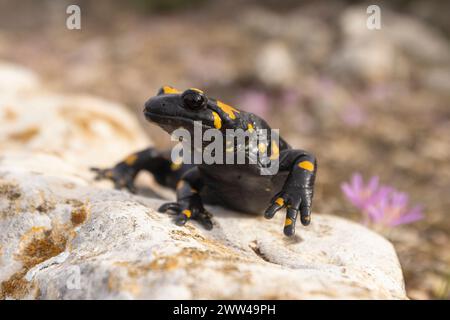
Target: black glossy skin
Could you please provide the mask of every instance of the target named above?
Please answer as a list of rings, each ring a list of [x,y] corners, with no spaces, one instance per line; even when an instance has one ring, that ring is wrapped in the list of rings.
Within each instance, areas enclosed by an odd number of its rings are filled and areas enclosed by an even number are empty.
[[[265,217],[271,219],[281,208],[286,208],[286,216],[284,232],[288,237],[295,234],[295,223],[299,213],[303,225],[309,225],[310,219],[314,184],[317,167],[316,159],[306,151],[293,149],[280,137],[278,149],[271,140],[267,140],[272,161],[279,161],[279,172],[274,175],[261,175],[262,164],[223,164],[175,165],[170,158],[170,151],[159,151],[153,148],[149,148],[131,155],[112,168],[103,169],[93,168],[97,175],[97,179],[107,178],[114,181],[116,188],[126,188],[135,193],[133,181],[140,170],[147,170],[153,174],[159,184],[177,189],[177,202],[164,204],[160,209],[161,212],[169,211],[175,213],[175,222],[179,225],[183,225],[190,219],[196,219],[209,230],[213,227],[210,213],[204,209],[203,203],[220,205],[234,210],[252,213],[264,213]],[[199,89],[189,89],[184,92],[179,92],[173,88],[166,86],[145,103],[144,113],[148,121],[155,123],[169,133],[181,127],[193,132],[193,121],[202,121],[204,129],[215,128],[225,135],[225,129],[257,130],[262,129],[271,130],[265,121],[254,114],[235,109],[207,96]],[[234,148],[227,152],[236,152]]]

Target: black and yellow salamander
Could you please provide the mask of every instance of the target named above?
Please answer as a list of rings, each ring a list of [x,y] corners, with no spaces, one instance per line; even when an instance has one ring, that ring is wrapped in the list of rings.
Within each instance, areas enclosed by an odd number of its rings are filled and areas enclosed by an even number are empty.
[[[311,210],[317,166],[317,161],[313,155],[303,150],[293,149],[262,119],[254,114],[239,110],[220,101],[209,97],[201,90],[193,88],[181,92],[169,86],[163,86],[156,95],[145,103],[144,114],[147,120],[156,124],[169,133],[182,128],[194,135],[195,123],[201,122],[202,130],[213,129],[224,137],[224,154],[228,156],[247,149],[238,144],[229,145],[229,140],[225,139],[230,129],[240,129],[247,133],[268,131],[266,143],[258,143],[257,147],[260,152],[266,151],[270,162],[276,162],[278,170],[273,174],[260,174],[268,166],[268,162],[257,161],[240,164],[227,162],[188,164],[177,159],[173,159],[171,150],[161,151],[154,148],[149,148],[130,155],[113,167],[104,169],[92,168],[96,173],[96,179],[111,179],[117,188],[126,188],[132,192],[135,192],[134,179],[141,170],[148,170],[159,184],[176,189],[177,202],[167,203],[158,208],[160,212],[172,212],[176,224],[183,225],[191,219],[199,221],[206,229],[213,228],[212,216],[204,207],[203,203],[219,205],[242,212],[263,213],[269,220],[282,208],[286,208],[286,216],[284,226],[284,234],[288,236],[294,235],[296,221],[299,214],[302,225],[309,225],[311,218]],[[200,148],[204,149],[209,144],[203,141]]]

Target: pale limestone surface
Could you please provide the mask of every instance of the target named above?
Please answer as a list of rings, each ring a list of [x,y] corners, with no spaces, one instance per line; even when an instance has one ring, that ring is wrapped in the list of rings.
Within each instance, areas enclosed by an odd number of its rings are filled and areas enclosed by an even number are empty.
[[[38,79],[33,73],[22,68],[0,63],[0,109],[0,150],[35,151],[57,155],[70,163],[81,164],[88,166],[110,164],[112,160],[124,157],[131,150],[136,150],[148,146],[150,141],[139,127],[136,117],[119,104],[102,99],[83,95],[54,94],[38,86]]]
[[[31,71],[18,65],[13,64],[0,61],[0,96],[11,96],[20,93],[27,93],[35,91],[39,88],[40,85],[38,77]]]
[[[402,273],[395,251],[388,241],[360,225],[334,216],[314,214],[310,227],[298,227],[295,239],[286,239],[282,233],[283,215],[279,214],[271,221],[214,207],[209,208],[213,214],[214,229],[207,232],[194,221],[181,228],[173,224],[170,217],[154,210],[165,200],[113,190],[109,182],[94,182],[88,164],[112,164],[126,154],[149,142],[133,118],[126,110],[98,99],[70,99],[71,105],[65,96],[44,96],[37,92],[23,101],[19,94],[10,99],[14,104],[0,103],[0,114],[12,106],[17,115],[15,125],[1,117],[0,143],[0,298],[33,299],[168,299],[257,298],[313,299],[317,298],[388,299],[406,299]],[[31,127],[39,128],[30,139],[11,139],[11,133]],[[52,118],[52,126],[40,122]],[[83,116],[84,126],[77,121]]]

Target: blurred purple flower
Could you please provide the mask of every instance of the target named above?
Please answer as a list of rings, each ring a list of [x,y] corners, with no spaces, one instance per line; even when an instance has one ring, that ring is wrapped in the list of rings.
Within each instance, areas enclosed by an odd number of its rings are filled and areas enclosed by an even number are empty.
[[[256,114],[262,117],[267,117],[268,112],[270,108],[270,100],[267,94],[263,92],[255,90],[247,90],[241,94],[238,100],[238,105],[245,109],[245,111],[251,112]]]
[[[408,197],[405,193],[394,191],[385,197],[380,199],[378,203],[368,208],[368,213],[370,217],[375,223],[393,227],[398,225],[411,223],[420,220],[424,218],[421,206],[416,206],[409,209],[408,202]]]
[[[372,177],[368,184],[365,186],[361,174],[358,173],[353,175],[350,183],[343,183],[341,187],[342,190],[346,196],[358,209],[365,210],[372,204],[377,196],[377,192],[379,183],[378,177]]]
[[[366,122],[367,118],[367,115],[364,109],[359,106],[355,104],[353,104],[348,106],[342,111],[341,116],[342,121],[349,126],[353,127],[357,127],[362,125]]]
[[[383,101],[385,100],[391,95],[392,91],[391,87],[387,85],[375,85],[369,88],[368,96],[369,94],[369,99],[372,99],[376,101]]]
[[[364,216],[365,223],[372,223],[384,226],[393,227],[398,225],[411,223],[423,219],[423,214],[420,206],[416,206],[412,208],[409,207],[409,198],[407,194],[396,190],[392,187],[379,185],[379,178],[376,176],[372,177],[366,185],[365,185],[361,174],[357,173],[353,175],[350,183],[343,183],[341,186],[342,191],[350,202],[361,211]]]

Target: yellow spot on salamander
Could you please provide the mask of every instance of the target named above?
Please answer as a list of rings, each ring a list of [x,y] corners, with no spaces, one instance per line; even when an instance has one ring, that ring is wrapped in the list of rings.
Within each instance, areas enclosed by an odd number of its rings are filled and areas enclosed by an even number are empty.
[[[278,144],[274,141],[272,141],[271,146],[271,153],[270,160],[273,160],[278,159],[279,155],[279,149]]]
[[[173,161],[173,163],[178,164],[182,164],[183,160],[183,157],[179,155],[178,156],[177,155]]]
[[[254,126],[250,123],[248,123],[247,128],[247,129],[251,134],[254,130]]]
[[[217,106],[224,112],[232,119],[236,119],[236,117],[235,113],[240,113],[238,110],[218,100],[217,102]]]
[[[285,219],[285,227],[291,225],[293,223],[292,219],[290,219],[289,217]]]
[[[178,170],[182,167],[182,163],[180,163],[172,162],[170,166],[170,167],[172,171],[176,171]]]
[[[298,166],[299,167],[308,171],[313,172],[314,170],[314,164],[312,162],[308,161],[303,161],[299,163]]]
[[[163,90],[164,94],[179,94],[180,92],[180,91],[172,87],[168,86],[163,86]]]
[[[186,216],[188,218],[190,218],[192,214],[191,210],[186,209],[182,211],[182,214]]]
[[[127,165],[131,166],[136,162],[137,158],[138,158],[136,154],[132,154],[128,156],[124,161]]]
[[[222,121],[220,117],[217,113],[213,111],[212,113],[214,118],[214,126],[216,129],[220,129],[222,125]]]
[[[183,161],[182,163],[183,159],[181,156],[179,156],[174,160],[173,160],[170,166],[170,167],[172,171],[176,171],[178,170],[182,167]]]
[[[200,93],[205,93],[203,91],[197,88],[190,88],[190,90],[196,91]]]
[[[284,199],[280,197],[276,199],[275,202],[277,204],[280,206],[284,206]]]

